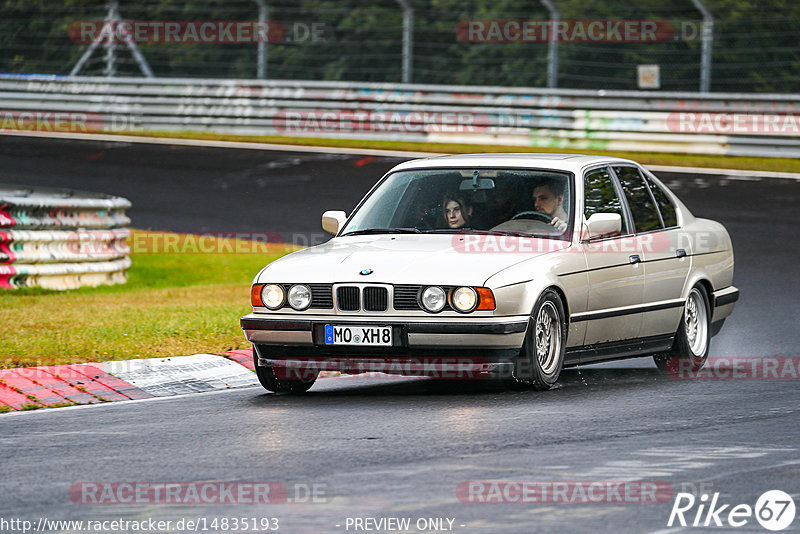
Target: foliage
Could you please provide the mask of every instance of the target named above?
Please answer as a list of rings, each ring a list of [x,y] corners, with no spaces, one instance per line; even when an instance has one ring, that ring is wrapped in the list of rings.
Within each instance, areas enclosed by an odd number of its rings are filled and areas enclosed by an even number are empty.
[[[268,77],[281,79],[397,82],[401,81],[403,12],[396,0],[266,0],[270,20],[280,22],[287,32],[285,39],[267,45]],[[414,58],[413,81],[421,83],[545,87],[548,43],[472,43],[459,40],[455,31],[460,22],[472,20],[549,20],[549,14],[540,2],[515,0],[410,0],[414,10]],[[698,90],[701,16],[690,1],[650,0],[643,2],[621,2],[609,0],[555,0],[563,20],[659,20],[673,24],[680,34],[684,26],[695,37],[655,43],[610,43],[568,42],[559,44],[559,87],[635,89],[637,64],[660,64],[663,90]],[[789,0],[704,0],[715,16],[712,81],[712,91],[796,92],[798,85],[800,3]],[[88,45],[72,42],[66,34],[71,23],[82,20],[101,20],[105,14],[105,0],[0,0],[0,72],[67,74]],[[157,76],[251,78],[256,76],[257,46],[253,44],[142,43],[139,47]],[[127,20],[164,21],[256,21],[258,10],[254,0],[119,0],[121,17]],[[117,48],[117,75],[140,75],[139,70],[128,49],[121,43]],[[82,73],[102,74],[105,51],[100,46]],[[310,28],[315,24],[324,30],[312,38]]]

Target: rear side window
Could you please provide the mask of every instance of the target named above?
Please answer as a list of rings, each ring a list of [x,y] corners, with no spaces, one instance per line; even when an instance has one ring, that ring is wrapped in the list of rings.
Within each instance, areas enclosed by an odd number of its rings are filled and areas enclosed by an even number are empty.
[[[644,177],[646,179],[657,205],[663,220],[664,226],[669,228],[678,226],[676,208],[666,193],[661,187],[646,176]]]
[[[622,234],[628,233],[625,216],[623,212],[622,205],[612,178],[609,172],[605,167],[588,172],[585,176],[585,191],[584,214],[587,219],[596,213],[616,213],[620,215],[622,219]]]
[[[628,202],[637,232],[645,232],[663,229],[659,213],[650,194],[648,186],[637,169],[633,167],[621,166],[614,168]]]

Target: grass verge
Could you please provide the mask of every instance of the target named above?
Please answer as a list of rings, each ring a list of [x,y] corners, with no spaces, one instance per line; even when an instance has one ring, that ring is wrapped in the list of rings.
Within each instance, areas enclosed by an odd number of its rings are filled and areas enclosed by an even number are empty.
[[[117,132],[121,135],[134,135],[151,137],[226,141],[329,147],[358,148],[443,153],[525,152],[552,153],[584,153],[612,156],[632,159],[644,165],[661,165],[782,172],[800,172],[800,159],[792,158],[766,158],[762,157],[634,152],[618,152],[590,149],[577,149],[494,145],[488,145],[370,140],[342,139],[310,137],[252,136],[185,131],[180,132]]]
[[[0,293],[0,368],[172,356],[208,352],[216,352],[249,347],[239,326],[239,318],[250,311],[249,288],[253,277],[264,265],[288,252],[283,246],[219,239],[204,242],[204,254],[187,245],[187,235],[134,231],[130,241],[132,249],[128,283],[122,285],[80,289],[62,292],[37,289],[10,290]],[[163,243],[178,243],[178,246],[164,248]]]

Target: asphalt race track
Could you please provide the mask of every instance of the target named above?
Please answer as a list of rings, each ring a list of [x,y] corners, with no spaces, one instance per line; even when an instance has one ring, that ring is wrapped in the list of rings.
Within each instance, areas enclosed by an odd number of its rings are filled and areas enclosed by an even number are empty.
[[[664,483],[675,492],[718,495],[718,504],[730,504],[722,519],[735,504],[755,505],[760,494],[777,488],[790,494],[800,507],[800,380],[682,380],[661,376],[648,358],[565,371],[558,389],[545,393],[511,391],[487,381],[463,382],[397,378],[322,378],[305,397],[275,396],[256,388],[151,400],[0,415],[0,517],[37,521],[41,518],[81,520],[148,519],[279,518],[281,533],[355,532],[352,519],[397,517],[453,519],[451,530],[465,533],[590,532],[671,532],[683,529],[667,526],[674,500],[673,496],[654,502],[473,503],[456,489],[469,481],[632,481]],[[130,198],[133,227],[186,232],[277,232],[289,239],[322,240],[319,219],[324,208],[350,210],[371,184],[400,159],[29,139],[1,136],[0,145],[1,182],[100,191]],[[736,280],[742,296],[721,334],[712,340],[712,357],[797,357],[800,271],[796,230],[800,225],[800,181],[781,179],[658,174],[697,215],[721,221],[732,235],[736,257]],[[79,504],[70,499],[70,486],[82,482],[192,482],[196,481],[280,482],[287,488],[289,502],[266,505]],[[752,516],[740,532],[766,532]],[[694,521],[697,505],[685,514],[688,522]],[[315,483],[316,499],[304,498]]]

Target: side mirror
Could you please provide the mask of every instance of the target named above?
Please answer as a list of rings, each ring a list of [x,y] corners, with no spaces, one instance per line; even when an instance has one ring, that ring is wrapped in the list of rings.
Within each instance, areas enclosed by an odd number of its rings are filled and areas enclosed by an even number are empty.
[[[621,234],[622,226],[622,220],[620,215],[616,213],[595,213],[589,217],[585,224],[586,230],[585,239],[588,240],[599,238],[618,236]]]
[[[322,226],[323,230],[331,234],[336,235],[341,227],[343,226],[347,219],[347,214],[343,211],[325,211],[322,216]]]

